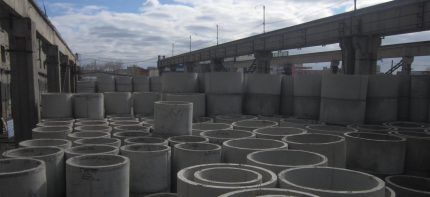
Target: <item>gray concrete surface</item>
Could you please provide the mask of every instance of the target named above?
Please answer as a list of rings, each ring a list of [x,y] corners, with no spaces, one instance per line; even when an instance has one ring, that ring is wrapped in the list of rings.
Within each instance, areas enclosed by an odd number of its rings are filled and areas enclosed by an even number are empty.
[[[243,121],[239,121],[232,123],[233,128],[239,130],[245,130],[252,131],[256,129],[269,127],[273,127],[278,126],[278,123],[276,122],[265,120],[241,120]]]
[[[119,148],[114,146],[108,145],[98,144],[96,145],[83,145],[75,146],[71,148],[65,150],[65,155],[66,159],[68,159],[77,156],[85,155],[102,154],[110,154],[115,155],[119,154]]]
[[[193,104],[188,102],[170,101],[159,101],[155,103],[155,110],[154,112],[155,122],[153,135],[168,137],[172,136],[185,135],[191,135],[192,124],[193,114]]]
[[[394,176],[389,176],[385,178],[385,181],[387,185],[388,186],[395,192],[397,197],[426,197],[430,196],[430,180],[429,178],[421,177],[406,175],[392,175]]]
[[[182,136],[177,136],[169,137],[167,140],[169,144],[169,146],[173,147],[177,144],[186,143],[206,143],[210,141],[206,138],[201,136],[187,135],[180,135]]]
[[[109,126],[78,126],[74,128],[74,132],[82,132],[97,131],[110,133],[112,132],[112,128]]]
[[[241,130],[230,129],[226,130],[214,130],[201,132],[200,135],[208,139],[210,143],[221,145],[226,141],[233,139],[250,138],[255,138],[256,134],[250,131]]]
[[[255,189],[246,189],[229,192],[218,197],[247,197],[251,196],[266,197],[284,197],[288,196],[303,197],[316,197],[318,196],[308,193],[302,192],[295,190],[286,189],[272,188],[257,188]]]
[[[121,145],[121,140],[116,138],[91,138],[87,139],[83,139],[75,140],[74,143],[76,146],[87,145],[108,145],[116,147],[120,147]]]
[[[222,149],[223,161],[227,163],[235,163],[244,164],[247,162],[247,158],[246,158],[248,154],[256,151],[265,150],[288,149],[288,144],[282,141],[276,140],[267,139],[251,138],[241,138],[239,139],[234,139],[223,142]]]
[[[196,135],[199,136],[201,132],[207,131],[218,130],[232,129],[233,128],[230,124],[220,123],[193,123],[192,128],[192,135]]]
[[[423,75],[421,76],[411,76],[410,97],[410,109],[409,113],[410,117],[410,120],[414,122],[425,122],[429,121],[430,89],[430,76],[427,76]]]
[[[310,75],[297,75],[293,77],[293,86],[294,106],[293,104],[294,112],[294,117],[301,118],[318,120],[320,113],[321,88],[322,78],[320,74],[312,74]]]
[[[243,120],[257,120],[257,117],[252,115],[233,114],[225,114],[223,115],[217,115],[214,120],[216,123],[220,123],[231,124],[234,122],[240,121]]]
[[[45,93],[41,95],[41,118],[69,118],[73,117],[73,109],[72,111],[73,105],[72,94],[66,93]]]
[[[161,77],[157,76],[152,76],[154,77],[150,77],[150,91],[153,92],[161,92],[162,89],[161,84]]]
[[[97,92],[103,93],[106,92],[115,92],[115,80],[114,76],[108,75],[99,75],[101,76],[97,76],[97,82],[96,80],[97,88]]]
[[[126,115],[124,114],[131,115],[132,113],[132,111],[131,111],[133,103],[132,102],[131,92],[107,92],[105,93],[104,94],[104,100],[106,115],[114,115],[121,114]]]
[[[307,133],[307,130],[299,128],[291,127],[268,127],[264,128],[261,128],[253,130],[253,131],[256,135],[257,138],[273,139],[278,140],[282,140],[285,136],[298,134],[302,134]]]
[[[281,89],[281,114],[287,116],[292,116],[294,112],[294,105],[293,84],[293,80],[292,76],[283,76],[282,80]]]
[[[50,139],[66,139],[68,134],[70,134],[72,131],[73,130],[69,127],[37,127],[33,129],[32,130],[33,139],[43,139],[41,138]]]
[[[262,184],[262,175],[254,171],[246,169],[241,168],[227,167],[214,167],[212,168],[208,168],[197,171],[194,174],[194,181],[200,184],[208,184],[216,186],[238,186],[236,187],[251,186],[257,184]]]
[[[245,89],[244,110],[246,114],[263,115],[271,115],[280,113],[281,85],[282,77],[281,75],[263,74],[246,74],[245,77]]]
[[[73,97],[73,107],[74,117],[77,118],[82,118],[99,119],[103,119],[105,115],[105,110],[104,95],[102,94],[75,94]]]
[[[345,133],[350,132],[357,132],[358,130],[354,128],[344,127],[344,126],[326,125],[311,125],[305,127],[309,133],[310,133],[329,134],[334,135],[344,136]]]
[[[398,76],[382,75],[371,75],[369,77],[366,102],[366,106],[365,123],[381,123],[389,121],[396,121],[398,116],[397,114],[398,110],[398,106],[399,84],[400,80]]]
[[[206,116],[206,98],[205,94],[197,93],[178,93],[174,94],[165,94],[163,100],[168,101],[178,101],[189,102],[193,103],[193,119]]]
[[[72,147],[72,142],[68,141],[70,140],[60,139],[34,139],[30,140],[27,140],[19,142],[19,147],[42,147],[51,146],[58,147],[64,149],[66,149]]]
[[[163,73],[161,77],[161,82],[162,92],[171,93],[189,93],[198,92],[199,90],[198,76],[197,73],[176,73],[173,72],[169,73]]]
[[[132,77],[128,76],[115,76],[115,88],[117,92],[132,92],[133,90],[133,86]]]
[[[154,137],[135,137],[133,138],[128,138],[124,140],[125,145],[134,144],[140,144],[157,145],[168,145],[168,141],[162,138]]]
[[[150,90],[150,86],[149,77],[145,76],[134,76],[132,80],[133,86],[133,92],[149,92]]]
[[[360,132],[368,132],[372,133],[387,134],[392,130],[390,127],[384,125],[374,124],[350,124],[352,125],[348,125],[347,127],[356,129]]]
[[[67,139],[73,142],[76,140],[80,139],[97,138],[103,137],[104,138],[109,138],[111,137],[110,133],[98,131],[88,131],[86,132],[77,132],[71,133],[67,135]]]
[[[104,127],[109,126],[109,123],[107,121],[103,120],[89,120],[85,121],[77,122],[73,125],[75,125],[75,127],[80,126],[106,126]]]
[[[137,92],[133,93],[133,103],[134,114],[138,115],[149,116],[153,116],[154,114],[154,102],[162,100],[161,99],[161,97],[160,93],[156,92]]]
[[[152,135],[148,132],[136,131],[119,131],[112,134],[112,138],[116,138],[121,140],[121,144],[125,145],[124,144],[124,140],[128,138],[139,137],[144,137]]]
[[[315,125],[321,125],[322,123],[316,120],[306,119],[301,119],[290,117],[292,118],[285,118],[280,120],[280,127],[295,127],[305,129],[306,126]]]

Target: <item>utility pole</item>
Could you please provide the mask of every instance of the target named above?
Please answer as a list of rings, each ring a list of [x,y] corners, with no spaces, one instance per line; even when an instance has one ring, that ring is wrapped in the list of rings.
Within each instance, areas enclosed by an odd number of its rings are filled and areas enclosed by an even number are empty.
[[[219,25],[217,24],[216,26],[217,32],[216,36],[217,44],[218,46],[219,42]]]
[[[354,11],[358,10],[357,9],[357,0],[354,0]]]
[[[189,41],[189,49],[191,53],[192,48],[192,44],[191,46],[192,41],[192,37],[190,34]]]
[[[265,12],[266,14],[265,9],[265,5],[263,5],[263,33],[267,32],[265,31],[266,27],[265,29],[266,21],[266,17],[264,16],[266,16]]]
[[[172,56],[174,56],[174,43],[172,43]]]

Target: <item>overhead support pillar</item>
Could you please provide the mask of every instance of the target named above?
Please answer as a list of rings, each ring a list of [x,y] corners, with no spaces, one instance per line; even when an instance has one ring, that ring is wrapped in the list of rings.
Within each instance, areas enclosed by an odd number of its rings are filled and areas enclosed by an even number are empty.
[[[381,44],[381,40],[380,36],[372,35],[370,36],[358,36],[346,37],[342,38],[340,42],[340,46],[342,50],[342,69],[345,74],[359,74],[363,75],[376,73],[377,53],[378,49]]]
[[[62,92],[70,92],[71,80],[71,72],[69,58],[67,55],[64,55],[60,54],[60,60],[61,76],[60,81],[61,79],[61,84]]]
[[[45,52],[47,56],[46,60],[47,68],[47,80],[48,92],[61,92],[61,78],[60,57],[60,53],[57,45],[45,44],[43,47]]]
[[[412,56],[406,56],[402,57],[402,60],[404,63],[402,67],[402,72],[409,74],[410,74],[412,69],[411,70],[411,66],[414,60],[414,57]]]
[[[273,57],[273,55],[271,51],[258,51],[254,53],[254,56],[256,60],[256,64],[257,70],[256,68],[257,73],[270,73],[270,66],[271,60]]]
[[[214,58],[212,59],[211,60],[211,70],[217,72],[222,72],[227,71],[224,65],[224,59],[222,58]]]
[[[194,72],[194,68],[195,64],[194,62],[188,62],[184,64],[185,67],[185,71],[190,73]]]
[[[13,18],[11,22],[11,31],[9,32],[10,48],[11,80],[12,115],[14,122],[14,130],[16,142],[32,138],[32,130],[37,124],[39,117],[39,112],[38,108],[39,104],[39,90],[37,81],[38,77],[38,73],[35,65],[38,60],[34,54],[37,54],[38,47],[37,43],[35,26],[30,18]]]

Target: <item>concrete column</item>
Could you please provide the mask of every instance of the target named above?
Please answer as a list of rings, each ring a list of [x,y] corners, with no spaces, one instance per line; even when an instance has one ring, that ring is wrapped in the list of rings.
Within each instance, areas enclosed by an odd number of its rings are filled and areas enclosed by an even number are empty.
[[[185,71],[190,73],[194,72],[194,64],[195,66],[194,62],[188,62],[184,64],[185,68]]]
[[[43,48],[47,56],[46,60],[47,66],[47,72],[48,88],[48,92],[61,92],[61,76],[60,59],[60,55],[58,47],[59,46],[47,44],[46,45],[44,44]]]
[[[211,71],[218,72],[222,71],[226,71],[226,68],[224,66],[224,59],[220,58],[213,58],[215,59],[211,59]]]
[[[61,53],[60,58],[60,71],[61,75],[60,76],[61,88],[62,92],[70,92],[70,72],[69,57],[66,55],[62,55]]]
[[[34,23],[32,22],[30,18],[14,18],[11,22],[11,28],[9,36],[10,44],[11,82],[12,109],[13,113],[15,138],[16,142],[28,139],[31,139],[32,135],[31,131],[37,124],[39,116],[39,104],[38,97],[39,89],[37,81],[38,77],[37,69],[34,67],[38,58],[34,55],[38,49],[36,38],[36,32]]]
[[[342,69],[345,74],[376,74],[377,51],[381,43],[381,38],[378,36],[354,36],[342,38],[340,42],[340,46],[342,50],[342,63],[343,61]]]
[[[402,60],[404,63],[402,67],[402,72],[409,74],[411,73],[411,66],[414,60],[414,57],[412,56],[405,56],[401,58],[403,59]]]
[[[254,56],[256,60],[257,69],[257,73],[270,73],[270,63],[273,56],[272,52],[270,51],[259,51],[254,53]]]

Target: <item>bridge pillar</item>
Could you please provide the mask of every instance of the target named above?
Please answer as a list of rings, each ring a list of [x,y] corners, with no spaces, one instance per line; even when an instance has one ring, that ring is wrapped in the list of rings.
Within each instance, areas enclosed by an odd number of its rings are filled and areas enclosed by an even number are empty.
[[[377,53],[378,49],[381,44],[381,38],[378,36],[353,36],[343,38],[340,42],[340,46],[342,50],[342,69],[345,74],[376,74]]]
[[[60,58],[61,77],[61,84],[62,92],[70,92],[71,90],[71,71],[69,63],[69,57],[66,55],[62,55],[61,53]]]
[[[256,60],[256,62],[257,70],[256,68],[257,73],[270,73],[270,63],[273,56],[272,52],[270,51],[258,51],[254,53],[254,56]]]
[[[60,57],[60,53],[58,47],[59,46],[48,44],[44,44],[43,48],[45,53],[46,53],[47,59],[46,57],[47,71],[47,80],[48,92],[61,92],[61,76]]]
[[[402,56],[402,61],[406,64],[403,64],[402,69],[403,72],[409,74],[410,74],[412,69],[411,70],[411,66],[414,60],[414,57],[412,56],[404,56],[403,58]]]
[[[222,58],[215,58],[211,59],[211,70],[217,72],[227,71],[226,70],[226,68],[224,66],[224,59]]]

